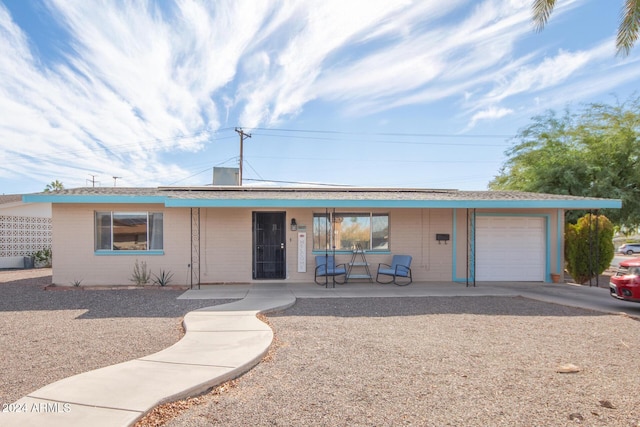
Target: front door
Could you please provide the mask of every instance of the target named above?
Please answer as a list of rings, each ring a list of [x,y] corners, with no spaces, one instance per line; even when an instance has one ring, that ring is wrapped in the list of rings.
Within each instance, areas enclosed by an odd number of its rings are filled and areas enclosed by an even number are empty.
[[[285,254],[286,232],[285,228],[286,212],[253,212],[253,279],[282,279],[286,278],[286,259]]]

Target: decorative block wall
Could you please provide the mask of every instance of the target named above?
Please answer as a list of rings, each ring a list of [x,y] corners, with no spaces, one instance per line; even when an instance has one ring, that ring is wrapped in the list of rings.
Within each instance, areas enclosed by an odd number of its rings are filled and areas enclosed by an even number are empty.
[[[51,247],[52,241],[52,224],[50,218],[18,216],[0,216],[0,257],[23,256],[28,256],[39,250]]]

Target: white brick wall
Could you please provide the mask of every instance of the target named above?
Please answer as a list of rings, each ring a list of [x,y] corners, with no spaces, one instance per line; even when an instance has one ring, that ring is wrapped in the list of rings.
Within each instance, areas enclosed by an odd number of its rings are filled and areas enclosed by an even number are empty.
[[[51,218],[42,217],[16,216],[2,215],[0,218],[0,257],[5,257],[28,256],[39,250],[51,247],[52,241],[52,225]]]

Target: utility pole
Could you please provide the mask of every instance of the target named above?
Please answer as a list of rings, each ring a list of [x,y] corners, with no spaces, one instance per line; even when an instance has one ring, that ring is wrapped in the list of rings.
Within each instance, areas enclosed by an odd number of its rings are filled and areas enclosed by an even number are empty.
[[[114,187],[116,187],[116,180],[120,178],[123,178],[121,177],[114,176],[112,177],[114,180]]]
[[[250,138],[251,138],[251,134],[245,133],[242,128],[235,128],[235,130],[240,136],[240,152],[239,173],[239,185],[242,186],[242,182],[243,162],[243,145],[244,139],[245,137]]]
[[[95,187],[96,180],[95,179],[97,175],[88,174],[92,177],[92,179],[87,181],[90,181],[92,183],[92,187]]]

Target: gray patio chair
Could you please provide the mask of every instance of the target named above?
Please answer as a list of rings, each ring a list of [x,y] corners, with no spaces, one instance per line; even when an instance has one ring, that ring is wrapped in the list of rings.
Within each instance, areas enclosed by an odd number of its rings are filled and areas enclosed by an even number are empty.
[[[393,283],[399,286],[405,286],[412,283],[412,274],[410,266],[411,265],[412,257],[408,255],[394,255],[391,264],[380,263],[378,267],[376,278],[376,282],[383,284]],[[388,281],[382,281],[378,278],[381,276],[389,276],[392,278]],[[401,281],[397,279],[401,277]]]

